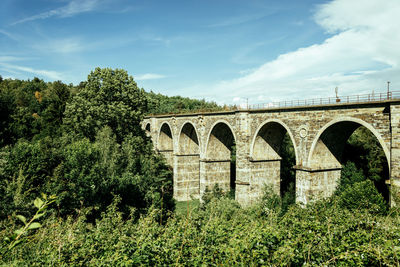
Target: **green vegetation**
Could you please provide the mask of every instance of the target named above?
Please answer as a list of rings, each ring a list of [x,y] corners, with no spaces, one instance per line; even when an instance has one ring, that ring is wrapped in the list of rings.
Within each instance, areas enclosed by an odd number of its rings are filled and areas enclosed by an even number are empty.
[[[257,206],[244,210],[233,200],[224,196],[210,198],[208,203],[188,213],[172,215],[165,223],[160,224],[159,217],[160,209],[151,209],[137,221],[131,218],[124,219],[118,208],[118,197],[94,224],[86,223],[86,210],[82,210],[81,215],[63,220],[52,217],[47,219],[45,224],[28,241],[21,244],[2,258],[3,262],[15,265],[185,265],[191,266],[206,265],[284,265],[338,265],[391,266],[399,264],[400,242],[400,215],[386,216],[376,215],[363,211],[342,209],[335,199],[318,202],[303,208],[293,204],[283,215],[279,206],[271,204],[271,197],[267,197]],[[9,222],[8,230],[19,227]],[[1,231],[0,238],[7,234]]]
[[[221,107],[214,102],[207,102],[203,99],[204,100],[198,100],[176,96],[170,97],[160,94],[156,94],[152,92],[147,93],[149,110],[149,114],[179,113],[185,113],[191,111],[216,111],[225,109]]]
[[[271,188],[266,188],[262,200],[252,207],[242,208],[232,198],[232,192],[225,193],[217,186],[206,192],[201,202],[197,200],[175,203],[172,198],[172,173],[163,158],[153,152],[152,143],[141,128],[140,123],[144,116],[150,113],[183,112],[195,109],[222,109],[215,104],[179,97],[170,97],[144,92],[125,71],[96,68],[80,86],[67,85],[60,82],[46,83],[36,78],[31,81],[0,79],[0,264],[21,266],[64,265],[190,265],[238,265],[297,266],[304,265],[323,266],[340,265],[391,266],[400,264],[400,210],[387,207],[388,191],[384,181],[389,178],[386,158],[376,138],[366,129],[360,126],[350,138],[344,151],[342,176],[335,195],[328,199],[301,207],[295,204],[294,148],[287,134],[279,151],[282,158],[280,196],[273,194]],[[236,148],[233,143],[231,152],[232,166],[235,162]]]
[[[197,199],[193,200],[176,202],[175,213],[178,215],[184,215],[192,212],[197,210],[196,209],[200,206],[200,201]]]
[[[76,87],[58,82],[46,83],[36,78],[31,81],[25,81],[6,79],[0,83],[0,94],[2,113],[0,138],[1,142],[0,155],[0,220],[5,219],[17,211],[27,217],[32,216],[31,202],[42,194],[57,195],[57,201],[53,208],[58,215],[63,217],[79,214],[82,209],[91,208],[87,218],[93,222],[112,202],[115,196],[120,196],[119,208],[125,216],[133,215],[137,217],[152,206],[162,208],[166,211],[174,209],[174,202],[172,198],[172,174],[162,158],[153,152],[152,143],[141,128],[140,123],[148,109],[146,95],[125,71],[98,68],[88,75],[88,80]]]

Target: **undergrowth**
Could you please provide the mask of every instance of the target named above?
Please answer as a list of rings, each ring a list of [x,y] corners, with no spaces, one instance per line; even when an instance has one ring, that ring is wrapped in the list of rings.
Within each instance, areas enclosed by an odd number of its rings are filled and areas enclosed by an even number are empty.
[[[266,191],[266,195],[258,204],[248,208],[241,208],[238,203],[224,195],[208,196],[207,202],[195,207],[189,212],[171,214],[167,221],[160,224],[160,209],[152,208],[138,219],[133,216],[125,218],[118,209],[119,197],[115,200],[95,223],[88,223],[85,217],[90,211],[82,210],[78,216],[61,219],[54,216],[47,218],[42,227],[35,232],[27,241],[22,243],[0,259],[2,263],[9,265],[127,265],[183,265],[187,266],[210,265],[267,265],[271,266],[330,265],[342,265],[391,266],[400,264],[400,217],[394,208],[385,215],[370,212],[366,209],[349,209],[342,207],[337,197],[316,202],[303,207],[293,204],[283,212],[277,197]],[[13,224],[2,222],[0,234],[1,241],[11,231],[19,227],[17,222]]]

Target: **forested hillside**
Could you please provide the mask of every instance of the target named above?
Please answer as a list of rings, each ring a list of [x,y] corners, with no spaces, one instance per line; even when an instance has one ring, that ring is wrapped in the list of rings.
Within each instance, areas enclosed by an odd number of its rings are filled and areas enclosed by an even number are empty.
[[[152,114],[175,113],[185,112],[197,110],[206,111],[213,111],[220,110],[223,108],[219,106],[214,102],[207,102],[204,100],[199,100],[181,97],[182,96],[175,96],[171,97],[160,94],[156,94],[152,92],[146,93],[148,100],[148,113]]]
[[[59,82],[45,82],[37,78],[26,81],[0,78],[0,263],[6,265],[36,266],[49,265],[149,265],[245,265],[292,266],[311,265],[325,266],[338,265],[392,266],[400,264],[400,217],[398,208],[388,208],[389,191],[385,182],[389,176],[386,158],[376,138],[366,129],[360,126],[348,140],[344,154],[342,176],[335,196],[304,206],[295,204],[294,150],[287,135],[282,145],[281,196],[274,195],[268,187],[261,201],[250,208],[241,208],[232,198],[232,194],[222,192],[218,187],[210,188],[200,204],[195,201],[179,204],[182,208],[175,211],[175,202],[172,197],[172,172],[162,157],[154,152],[151,141],[139,126],[145,115],[152,113],[185,112],[192,110],[216,110],[221,108],[214,103],[179,97],[169,97],[140,89],[127,71],[97,68],[89,74],[87,80],[76,86]]]

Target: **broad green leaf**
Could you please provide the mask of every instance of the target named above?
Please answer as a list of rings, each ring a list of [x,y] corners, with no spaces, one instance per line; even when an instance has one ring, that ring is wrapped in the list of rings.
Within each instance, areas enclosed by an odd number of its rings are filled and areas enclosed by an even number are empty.
[[[36,198],[34,201],[34,206],[39,209],[42,207],[44,202],[39,198]]]
[[[20,220],[25,224],[26,224],[26,218],[24,216],[20,215],[16,215],[16,217]]]
[[[28,229],[36,229],[41,227],[41,224],[37,222],[34,222],[30,225],[29,225]]]
[[[20,229],[18,229],[13,232],[18,235],[19,235],[23,234],[23,232],[22,228]]]
[[[41,217],[46,213],[44,211],[43,213],[39,213],[34,215],[33,219],[35,220]]]

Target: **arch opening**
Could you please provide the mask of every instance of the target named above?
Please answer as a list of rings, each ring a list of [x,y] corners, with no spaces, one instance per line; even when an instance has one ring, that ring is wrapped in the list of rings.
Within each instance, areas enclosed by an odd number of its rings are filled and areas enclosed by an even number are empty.
[[[166,123],[164,123],[161,128],[158,140],[158,149],[161,151],[172,151],[173,149],[173,141],[172,134],[170,126]]]
[[[206,154],[206,169],[205,186],[211,188],[217,184],[225,191],[230,191],[232,197],[235,197],[236,183],[236,148],[234,135],[230,127],[224,122],[218,122],[211,130],[208,140]]]
[[[182,154],[190,155],[191,154],[200,154],[200,152],[198,136],[194,127],[191,123],[186,123],[183,127],[180,134],[179,141],[179,152]]]
[[[273,191],[282,197],[284,206],[294,203],[295,201],[296,176],[293,168],[296,164],[296,157],[294,145],[290,134],[286,127],[281,122],[271,121],[264,124],[257,132],[252,145],[252,156],[251,160],[253,173],[252,174],[253,183],[258,185],[262,193],[262,187],[266,184],[272,187]]]
[[[192,199],[198,199],[200,192],[200,147],[197,133],[193,125],[188,122],[182,128],[179,137],[179,154],[176,155],[176,167],[174,179],[174,196],[177,201],[186,201]]]
[[[163,124],[160,129],[157,146],[158,151],[163,155],[166,159],[167,164],[172,167],[173,165],[173,138],[170,126],[169,127],[168,123],[163,123]]]
[[[150,133],[151,131],[151,127],[150,123],[147,123],[145,128],[146,132]]]
[[[377,133],[371,131],[371,127],[365,123],[355,121],[345,120],[334,123],[326,128],[320,135],[311,152],[310,165],[312,168],[324,170],[331,169],[334,174],[330,182],[333,183],[328,191],[332,194],[335,192],[338,194],[348,186],[353,188],[358,183],[371,180],[377,191],[383,198],[388,206],[389,204],[390,193],[386,182],[389,178],[389,164],[384,144],[379,140],[381,139]]]

